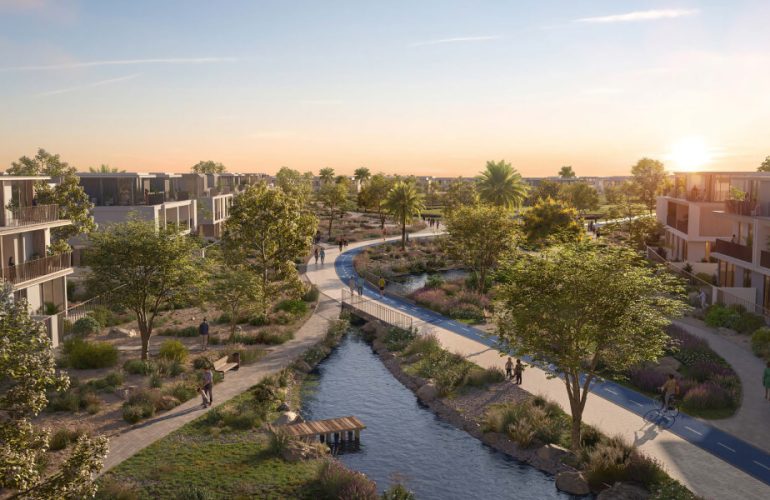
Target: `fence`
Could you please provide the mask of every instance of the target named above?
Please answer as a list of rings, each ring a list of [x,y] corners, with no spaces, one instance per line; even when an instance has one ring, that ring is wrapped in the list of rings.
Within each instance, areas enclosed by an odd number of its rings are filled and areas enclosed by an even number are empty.
[[[413,326],[413,318],[410,316],[383,305],[376,301],[356,294],[343,287],[341,297],[342,307],[352,309],[361,313],[370,319],[379,320],[396,327],[406,330],[411,330]]]
[[[64,253],[47,256],[39,259],[28,261],[18,265],[4,267],[2,270],[2,276],[4,280],[13,284],[17,284],[60,271],[71,267],[71,252],[64,252]]]
[[[46,205],[19,207],[11,208],[10,213],[6,212],[6,217],[5,226],[20,226],[48,222],[53,222],[58,220],[58,205]]]

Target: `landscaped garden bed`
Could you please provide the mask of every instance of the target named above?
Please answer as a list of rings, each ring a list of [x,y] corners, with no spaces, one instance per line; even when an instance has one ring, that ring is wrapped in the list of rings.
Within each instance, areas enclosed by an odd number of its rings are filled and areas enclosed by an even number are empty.
[[[419,238],[409,242],[405,252],[398,243],[386,243],[370,246],[361,251],[354,259],[354,264],[357,272],[371,276],[383,276],[387,280],[410,274],[429,273],[462,268],[459,262],[448,257],[442,246],[441,238]]]
[[[332,225],[331,237],[328,232],[328,215],[320,215],[318,225],[322,240],[327,243],[336,244],[342,237],[349,242],[355,242],[383,237],[383,231],[379,217],[375,214],[350,213],[341,217],[337,215]],[[396,236],[401,234],[400,227],[388,221],[385,225],[385,236]],[[419,221],[407,226],[407,233],[413,233],[428,227],[426,223]]]

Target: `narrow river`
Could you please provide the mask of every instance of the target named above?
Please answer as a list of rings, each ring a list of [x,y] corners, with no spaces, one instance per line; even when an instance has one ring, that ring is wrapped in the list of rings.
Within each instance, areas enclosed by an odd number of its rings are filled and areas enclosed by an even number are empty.
[[[303,396],[302,415],[307,419],[320,419],[351,415],[359,417],[367,426],[361,436],[360,451],[342,454],[339,458],[350,468],[364,472],[375,481],[381,491],[395,482],[402,482],[415,492],[418,499],[477,499],[481,500],[570,498],[556,491],[553,478],[491,449],[466,433],[441,421],[428,409],[420,405],[414,394],[394,378],[372,351],[369,345],[354,335],[348,335],[339,346],[318,368],[319,380],[310,386]]]

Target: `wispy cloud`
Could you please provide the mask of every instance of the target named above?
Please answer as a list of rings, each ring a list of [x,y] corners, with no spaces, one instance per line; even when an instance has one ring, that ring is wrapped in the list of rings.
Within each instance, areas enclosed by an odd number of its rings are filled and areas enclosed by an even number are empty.
[[[48,91],[38,94],[39,97],[43,97],[67,93],[87,89],[108,85],[133,79],[138,77],[142,74],[138,73],[136,74],[129,75],[122,77],[103,80],[72,87]]]
[[[84,68],[108,66],[141,65],[154,64],[208,64],[215,63],[236,62],[241,59],[234,57],[200,57],[198,58],[158,58],[138,59],[108,60],[84,62],[77,62],[57,64],[20,66],[0,67],[1,72],[61,70]]]
[[[453,43],[472,42],[489,41],[502,39],[502,37],[497,35],[493,36],[478,36],[460,37],[440,39],[412,43],[408,46],[413,47]]]
[[[582,18],[574,20],[574,22],[585,23],[616,23],[629,22],[650,21],[677,18],[691,16],[698,14],[700,10],[694,9],[661,9],[657,10],[636,11],[627,13],[603,16]]]

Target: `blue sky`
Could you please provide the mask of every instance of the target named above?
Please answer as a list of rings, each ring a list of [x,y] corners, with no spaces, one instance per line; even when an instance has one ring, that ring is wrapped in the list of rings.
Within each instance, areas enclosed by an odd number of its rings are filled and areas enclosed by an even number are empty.
[[[59,153],[81,168],[106,163],[133,171],[184,170],[201,158],[222,161],[233,170],[276,171],[281,165],[316,171],[327,164],[345,173],[362,164],[374,170],[442,175],[474,174],[486,159],[506,158],[527,175],[549,175],[569,163],[582,175],[624,173],[642,155],[661,157],[672,168],[691,168],[687,161],[700,150],[704,168],[751,170],[769,153],[770,71],[770,1],[466,1],[271,1],[233,2],[0,0],[0,162],[6,163],[41,146]]]

